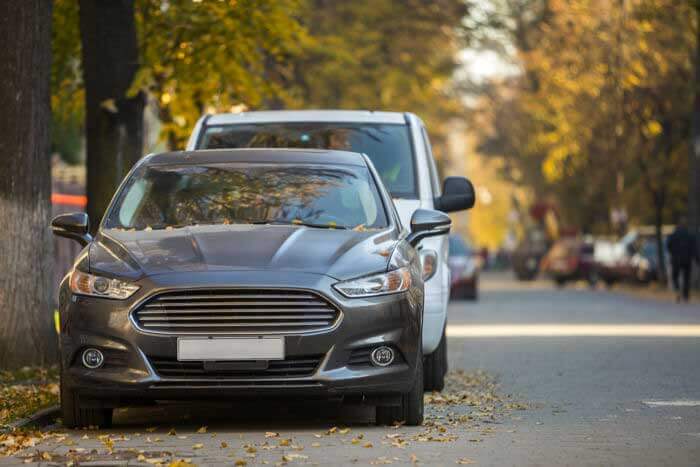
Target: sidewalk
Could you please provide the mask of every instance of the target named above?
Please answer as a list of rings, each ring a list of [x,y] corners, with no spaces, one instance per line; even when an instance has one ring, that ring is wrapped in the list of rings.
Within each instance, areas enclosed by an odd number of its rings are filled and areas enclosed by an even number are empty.
[[[653,283],[646,285],[639,285],[620,283],[615,285],[609,290],[617,291],[638,297],[668,302],[674,304],[676,303],[676,293],[670,289],[657,283]],[[689,304],[700,305],[700,291],[691,288],[691,297]]]

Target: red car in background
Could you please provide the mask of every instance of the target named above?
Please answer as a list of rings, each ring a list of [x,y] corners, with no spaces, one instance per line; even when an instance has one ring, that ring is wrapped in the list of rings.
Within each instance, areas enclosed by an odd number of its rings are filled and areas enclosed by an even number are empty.
[[[598,279],[598,271],[594,256],[595,248],[593,243],[577,237],[567,237],[559,240],[554,243],[542,260],[541,265],[541,270],[549,277],[556,282],[557,285],[562,286],[569,282],[584,280],[588,282],[590,286],[595,286]]]
[[[449,251],[448,264],[451,274],[450,287],[450,299],[463,299],[476,300],[478,297],[478,289],[480,262],[478,258],[478,254],[472,250],[462,237],[458,235],[449,235]]]

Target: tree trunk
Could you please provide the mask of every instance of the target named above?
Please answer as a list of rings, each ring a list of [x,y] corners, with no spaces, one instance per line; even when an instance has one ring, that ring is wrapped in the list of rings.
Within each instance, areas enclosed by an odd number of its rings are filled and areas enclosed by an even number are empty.
[[[51,185],[49,147],[50,96],[49,91],[51,47],[52,0],[0,0],[0,100],[0,143],[3,172],[0,182],[0,222],[3,226],[0,237],[0,368],[15,368],[27,365],[41,365],[56,361],[56,336],[53,329],[52,298],[52,241],[49,226],[51,208],[50,203]]]
[[[697,237],[700,232],[700,87],[698,84],[700,81],[700,26],[698,26],[696,32],[695,69],[695,88],[694,90],[689,147],[689,211],[689,218],[691,230]],[[696,2],[696,16],[697,20],[696,24],[700,25],[700,2]]]
[[[94,233],[114,192],[125,174],[142,155],[143,139],[143,116],[146,98],[141,92],[131,98],[127,94],[139,66],[137,41],[133,0],[80,0],[80,22],[84,79],[86,98],[87,179],[88,212]]]

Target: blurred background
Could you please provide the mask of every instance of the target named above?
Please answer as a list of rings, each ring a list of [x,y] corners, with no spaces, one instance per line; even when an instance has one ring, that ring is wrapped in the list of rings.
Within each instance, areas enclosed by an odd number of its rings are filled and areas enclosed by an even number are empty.
[[[9,92],[1,94],[0,138],[7,143],[5,158],[11,177],[0,177],[0,221],[13,228],[4,236],[3,289],[14,292],[0,297],[12,309],[44,310],[54,307],[56,286],[80,248],[73,242],[50,238],[45,226],[51,215],[85,209],[95,226],[119,183],[135,161],[147,153],[183,148],[197,119],[206,113],[315,108],[411,111],[426,122],[441,176],[467,175],[477,190],[477,209],[452,216],[461,254],[456,270],[473,260],[481,270],[511,270],[518,281],[545,278],[560,286],[580,280],[592,288],[625,284],[671,296],[666,238],[683,215],[688,218],[692,232],[697,232],[700,161],[698,78],[698,0],[354,0],[348,3],[331,0],[35,0],[5,5],[1,18],[3,39],[13,43],[0,59]],[[34,324],[16,317],[0,334],[13,342],[26,328],[43,336],[52,335],[38,310]],[[0,340],[0,363],[12,350]],[[51,357],[50,338],[40,355]]]
[[[413,112],[425,121],[441,176],[468,176],[476,186],[476,208],[453,214],[449,264],[453,278],[446,331],[450,372],[444,394],[426,394],[427,425],[424,438],[440,443],[407,445],[391,436],[366,428],[377,449],[360,449],[332,440],[322,457],[350,465],[383,463],[397,454],[407,463],[516,465],[697,465],[700,458],[700,310],[698,268],[693,271],[690,303],[684,303],[671,289],[668,237],[685,217],[685,260],[696,259],[700,211],[700,0],[0,0],[0,320],[0,455],[21,445],[3,441],[3,424],[57,402],[55,307],[57,286],[79,252],[78,243],[52,237],[48,225],[53,214],[86,210],[95,227],[122,178],[143,154],[183,148],[198,118],[207,113],[292,109],[363,109]],[[147,411],[124,423],[168,425],[180,416],[166,409],[157,423]],[[222,412],[222,430],[240,438],[249,425],[233,426],[229,412]],[[318,431],[319,421],[289,427],[289,437]],[[261,434],[277,425],[277,413],[262,419]],[[497,414],[501,389],[509,419]],[[188,440],[172,451],[190,452]]]
[[[235,1],[203,0],[141,0],[98,4],[81,10],[75,0],[55,0],[52,19],[51,130],[53,213],[85,208],[88,193],[95,203],[87,207],[95,220],[132,162],[145,153],[182,148],[196,120],[205,113],[271,109],[327,108],[414,111],[426,121],[442,175],[468,175],[477,186],[478,210],[455,215],[456,231],[462,234],[487,268],[513,267],[519,279],[533,279],[543,268],[552,275],[581,276],[592,281],[668,284],[668,254],[664,254],[664,238],[683,214],[696,226],[697,169],[691,162],[692,115],[697,115],[697,2],[661,0],[404,0],[359,0],[351,2],[324,0]],[[57,239],[55,282],[64,274],[76,247]],[[586,270],[586,260],[599,265],[594,274]],[[549,261],[541,261],[559,241]],[[86,147],[92,152],[86,166]],[[86,114],[93,128],[85,128]]]

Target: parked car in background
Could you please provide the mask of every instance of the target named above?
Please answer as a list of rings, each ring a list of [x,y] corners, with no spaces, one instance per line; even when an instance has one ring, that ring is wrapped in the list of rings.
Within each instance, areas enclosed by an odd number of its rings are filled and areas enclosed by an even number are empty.
[[[622,238],[616,242],[600,241],[596,243],[595,256],[600,278],[609,286],[617,282],[629,282],[646,283],[656,279],[659,275],[660,268],[664,268],[668,266],[659,264],[657,243],[653,228],[643,226],[631,230]],[[669,256],[665,248],[665,236],[672,230],[672,226],[664,226],[663,232],[664,236],[664,245],[665,261],[669,262]]]
[[[157,401],[228,399],[235,397],[330,397],[375,403],[379,425],[402,421],[410,425],[422,424],[424,395],[421,335],[424,301],[422,266],[416,249],[425,238],[449,233],[451,220],[444,212],[420,209],[413,213],[410,232],[403,228],[386,189],[366,156],[351,152],[279,149],[170,153],[147,156],[135,166],[117,192],[94,238],[89,235],[89,221],[85,213],[64,214],[51,221],[54,234],[76,240],[85,247],[60,287],[60,319],[61,403],[65,427],[110,426],[113,408]]]
[[[478,254],[472,250],[470,246],[460,235],[453,234],[449,236],[449,255],[448,262],[451,274],[450,293],[450,299],[463,299],[476,300],[478,297],[478,288],[480,263]]]
[[[465,177],[447,177],[441,187],[427,132],[420,118],[410,113],[365,111],[309,110],[305,111],[270,111],[207,115],[198,121],[187,144],[187,149],[268,148],[296,148],[337,149],[366,154],[372,162],[390,193],[403,225],[409,226],[416,209],[435,209],[447,212],[469,209],[474,204],[474,192],[470,182]],[[424,267],[425,295],[425,318],[423,324],[423,350],[425,354],[425,390],[442,390],[447,366],[447,342],[445,334],[449,294],[448,241],[445,235],[424,240],[420,253]],[[327,162],[332,163],[332,153]]]
[[[540,270],[540,262],[547,251],[547,241],[544,232],[538,229],[527,230],[525,237],[517,245],[511,256],[512,265],[516,278],[521,281],[535,280]]]
[[[598,279],[598,272],[594,257],[594,245],[592,241],[583,239],[579,237],[565,237],[558,240],[554,243],[541,262],[541,268],[542,272],[552,279],[557,285],[562,286],[569,282],[581,280],[587,281],[590,286],[595,286]]]
[[[656,240],[651,238],[641,238],[636,252],[632,258],[632,263],[634,267],[636,278],[639,282],[647,283],[658,279],[660,274],[658,252],[658,248]],[[664,237],[664,250],[666,261],[669,261],[669,254],[665,247],[666,242]]]

